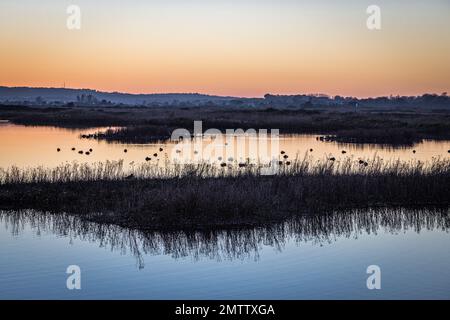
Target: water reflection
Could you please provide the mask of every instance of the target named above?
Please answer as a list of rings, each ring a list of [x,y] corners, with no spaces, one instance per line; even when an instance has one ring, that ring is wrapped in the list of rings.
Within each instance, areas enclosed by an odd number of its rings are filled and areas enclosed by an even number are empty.
[[[84,130],[76,130],[48,127],[30,127],[5,123],[0,125],[0,167],[6,168],[14,165],[21,168],[38,166],[55,167],[67,162],[90,163],[103,162],[107,160],[114,161],[122,160],[127,167],[143,163],[162,166],[168,161],[172,163],[174,154],[178,157],[183,155],[176,144],[168,142],[151,144],[134,145],[126,144],[113,144],[102,141],[79,138],[83,134],[106,130],[106,128],[99,128]],[[306,155],[319,159],[334,157],[338,160],[349,157],[371,159],[377,156],[387,161],[400,159],[405,161],[414,160],[428,161],[438,157],[445,158],[449,156],[448,151],[450,147],[448,141],[436,141],[428,140],[410,147],[396,148],[379,145],[344,144],[318,141],[316,135],[290,135],[286,136],[280,136],[279,149],[285,151],[289,159],[302,158]],[[253,162],[258,160],[248,145],[233,144],[219,148],[225,155],[229,153],[237,153],[237,149],[244,149],[242,157],[234,157],[233,162],[241,162],[249,159]],[[228,156],[213,152],[213,159],[202,159],[223,162],[228,162]],[[205,149],[213,144],[210,137],[205,137],[202,141]],[[192,150],[190,156],[194,159],[201,155]],[[59,147],[61,152],[56,152]],[[123,149],[127,149],[126,154]],[[85,153],[92,149],[88,154]],[[345,149],[346,153],[342,153]]]
[[[218,260],[258,260],[260,251],[263,246],[269,246],[281,252],[286,244],[291,241],[298,244],[308,242],[321,246],[334,242],[339,238],[356,238],[363,234],[376,234],[381,231],[395,234],[412,230],[419,233],[423,230],[440,230],[448,232],[450,228],[450,211],[446,209],[421,210],[405,209],[368,209],[317,215],[306,215],[294,218],[284,222],[263,227],[226,230],[151,232],[127,229],[118,226],[94,223],[69,215],[44,213],[31,210],[19,211],[0,211],[0,221],[8,231],[17,237],[28,225],[38,236],[43,232],[50,232],[62,237],[68,238],[71,242],[75,239],[98,243],[99,247],[103,247],[126,254],[131,254],[135,257],[138,268],[144,268],[144,255],[169,255],[175,259],[187,257],[197,260],[204,258]]]

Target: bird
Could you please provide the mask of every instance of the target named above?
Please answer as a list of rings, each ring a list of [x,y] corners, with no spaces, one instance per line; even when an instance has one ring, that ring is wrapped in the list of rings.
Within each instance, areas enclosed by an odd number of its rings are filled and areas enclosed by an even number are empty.
[[[62,150],[59,148],[57,148],[57,152],[60,152]]]
[[[226,167],[228,165],[225,163],[221,163],[221,167]]]
[[[360,159],[359,162],[359,164],[364,164],[364,161]]]
[[[163,148],[159,148],[159,151],[162,152],[163,150]]]
[[[89,152],[93,152],[93,149],[91,148],[90,147]]]
[[[286,164],[288,166],[292,163],[289,161],[287,161]]]
[[[77,149],[73,147],[71,150],[74,151]]]
[[[281,154],[284,155],[285,153],[285,151],[281,151]]]
[[[368,165],[368,163],[366,162],[364,162],[364,166],[367,167]]]
[[[85,152],[86,155],[90,155],[90,152],[86,151],[88,152]]]
[[[284,159],[288,159],[288,155],[284,155],[283,157]]]
[[[246,163],[239,163],[239,167],[241,168],[246,167]]]
[[[126,149],[124,149],[124,153],[127,153],[128,150]]]
[[[313,149],[311,147],[310,152],[313,152]]]
[[[448,150],[448,153],[450,153],[450,150]]]
[[[278,164],[281,165],[284,163],[281,161],[279,161]]]
[[[145,159],[146,161],[150,161],[152,159],[150,157],[146,157]]]
[[[416,150],[413,150],[414,155],[416,152]]]
[[[81,150],[77,153],[82,154],[83,154],[83,150],[82,152]]]
[[[348,153],[344,150],[342,150],[342,154],[345,154]]]
[[[332,157],[328,160],[333,161],[337,160],[336,159],[335,157]]]
[[[153,156],[156,157],[159,155],[156,153],[154,153]]]

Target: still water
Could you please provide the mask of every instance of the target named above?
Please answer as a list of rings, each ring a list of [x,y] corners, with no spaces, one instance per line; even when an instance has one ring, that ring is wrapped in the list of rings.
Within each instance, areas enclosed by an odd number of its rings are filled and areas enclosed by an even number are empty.
[[[89,299],[93,298],[154,299],[427,299],[450,299],[450,220],[448,211],[369,210],[301,218],[264,228],[199,232],[144,233],[112,226],[99,225],[63,215],[51,215],[32,211],[0,213],[0,299]],[[125,164],[142,163],[149,156],[156,165],[170,161],[177,144],[165,143],[138,145],[113,144],[102,141],[80,139],[80,135],[107,129],[72,130],[44,127],[29,127],[0,123],[0,169],[14,165],[19,167],[56,166],[66,162],[90,163],[108,160],[124,160]],[[336,143],[318,141],[314,135],[280,136],[279,146],[291,159],[305,154],[320,159],[331,156],[369,159],[378,156],[386,160],[430,160],[434,157],[449,157],[450,142],[427,141],[410,147],[396,148],[371,145],[340,145]],[[69,265],[79,265],[82,272],[82,290],[69,292],[66,287],[66,270]],[[368,290],[366,268],[371,265],[378,265],[382,272],[382,290]],[[77,153],[94,149],[89,155]]]
[[[86,130],[72,130],[49,127],[30,127],[15,125],[7,123],[0,124],[0,168],[6,168],[13,165],[20,167],[34,167],[38,166],[53,167],[66,162],[90,163],[111,160],[123,160],[126,165],[144,163],[147,157],[151,158],[150,163],[160,165],[174,160],[178,146],[172,142],[137,145],[110,143],[95,140],[81,139],[80,135],[104,130],[107,128],[98,128]],[[408,147],[398,148],[376,145],[344,145],[333,142],[316,141],[317,135],[295,135],[293,136],[281,136],[278,143],[277,148],[289,155],[289,159],[302,158],[307,155],[317,159],[322,159],[333,156],[339,159],[348,157],[369,159],[379,157],[387,161],[392,160],[414,160],[429,161],[433,158],[444,158],[449,157],[450,141],[427,141]],[[248,158],[255,161],[255,157],[248,148],[249,140],[244,140],[245,145],[242,159],[235,157],[234,161],[243,161]],[[226,150],[221,155],[225,162],[228,158],[227,154],[233,155],[238,153],[236,145],[240,144],[237,140],[233,150],[227,150],[233,146],[221,145]],[[210,138],[204,138],[202,142],[203,146],[213,143]],[[89,155],[77,153],[81,151],[86,152],[90,149],[94,150]],[[197,150],[190,150],[191,154]],[[217,157],[218,153],[211,153]],[[205,154],[205,160],[209,160]],[[58,147],[62,150],[57,152]],[[153,156],[157,152],[157,157]]]
[[[71,299],[261,299],[450,299],[450,214],[448,210],[418,211],[399,209],[357,211],[302,218],[264,228],[202,232],[146,233],[81,221],[72,217],[32,212],[0,212],[0,299],[40,299],[44,298]],[[81,269],[81,290],[69,291],[66,287],[66,267],[77,264]],[[371,265],[378,265],[381,269],[381,290],[368,290],[366,268]]]

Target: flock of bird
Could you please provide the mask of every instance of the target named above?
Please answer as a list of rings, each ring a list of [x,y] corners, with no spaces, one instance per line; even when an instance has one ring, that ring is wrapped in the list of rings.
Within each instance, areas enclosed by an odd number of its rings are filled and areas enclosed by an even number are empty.
[[[90,155],[92,152],[93,154],[93,149],[91,148],[87,151],[79,150],[78,153],[81,154]],[[150,157],[146,157],[145,159],[146,161],[150,161],[153,159]],[[153,155],[153,157],[157,158],[158,157],[158,153],[155,152]],[[56,150],[57,152],[61,152],[62,150],[62,149],[58,147]],[[72,146],[71,151],[76,151],[76,148]],[[159,148],[159,151],[162,152],[165,150],[163,148]],[[123,152],[126,153],[128,152],[128,149],[124,149]]]
[[[287,155],[285,151],[281,151],[280,154],[283,160],[279,160],[279,165],[284,165],[288,166],[291,165],[291,161],[288,160],[289,156]],[[81,154],[90,155],[93,151],[92,147],[87,151],[79,150],[78,153]],[[358,163],[361,165],[368,166],[368,162],[367,162],[359,158]],[[238,163],[239,168],[246,167],[249,163],[243,162]],[[336,157],[333,156],[327,159],[332,162],[336,161]],[[227,167],[227,162],[221,162],[220,165],[222,167]],[[147,162],[152,160],[152,157],[148,156],[145,159]],[[158,154],[156,151],[153,155],[154,158],[158,158]],[[233,162],[234,160],[232,157],[228,158],[228,162]],[[343,154],[347,154],[347,150],[342,150],[341,153]],[[76,147],[72,147],[70,151],[76,151]],[[163,152],[164,150],[161,146],[158,152]],[[223,157],[218,157],[218,161],[223,161]],[[57,152],[61,152],[61,148],[57,147]],[[129,151],[125,148],[122,152],[126,153]],[[176,153],[181,153],[181,150],[176,150]],[[417,150],[412,150],[413,153],[416,154]],[[194,151],[194,154],[198,154],[198,151]],[[308,151],[313,152],[312,148]],[[450,150],[447,151],[450,153]]]

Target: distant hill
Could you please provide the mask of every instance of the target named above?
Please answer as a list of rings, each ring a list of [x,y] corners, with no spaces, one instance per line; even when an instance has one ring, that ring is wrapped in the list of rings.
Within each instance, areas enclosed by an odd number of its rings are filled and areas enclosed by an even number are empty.
[[[119,104],[134,106],[183,106],[187,107],[206,106],[224,106],[292,109],[318,107],[351,107],[396,108],[406,107],[423,108],[441,108],[450,109],[450,98],[445,92],[441,94],[424,94],[420,96],[397,96],[366,98],[331,96],[320,94],[278,95],[267,94],[262,98],[247,98],[229,97],[192,93],[143,94],[135,94],[115,92],[105,92],[87,89],[45,88],[17,87],[8,87],[0,86],[0,103],[12,105],[57,106],[71,103],[81,106],[114,106]]]
[[[44,101],[50,103],[58,102],[61,103],[79,102],[84,97],[86,103],[88,98],[98,101],[106,101],[113,104],[120,104],[135,105],[150,104],[154,103],[158,104],[189,103],[199,103],[227,101],[236,99],[232,97],[226,97],[207,95],[195,93],[179,93],[157,94],[134,94],[115,92],[104,92],[95,90],[87,89],[45,88],[19,87],[5,87],[0,86],[0,102],[9,102],[18,103],[26,101],[33,103]]]

